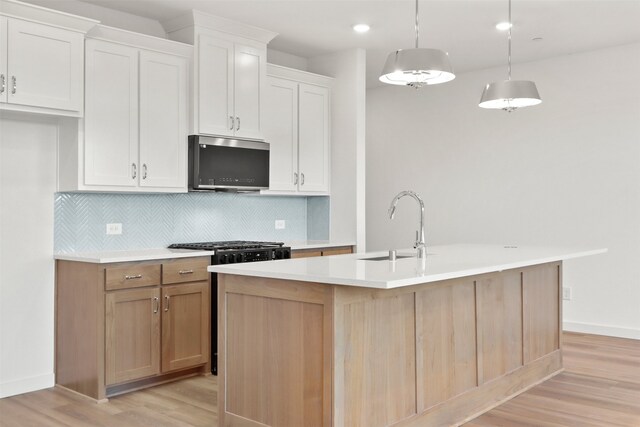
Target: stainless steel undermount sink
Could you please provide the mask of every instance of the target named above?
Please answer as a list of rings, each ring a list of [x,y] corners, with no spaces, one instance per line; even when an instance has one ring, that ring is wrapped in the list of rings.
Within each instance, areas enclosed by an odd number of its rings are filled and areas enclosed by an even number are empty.
[[[382,256],[366,258],[361,258],[358,260],[375,261],[390,261],[390,259],[388,255],[384,256]],[[415,255],[398,255],[397,254],[396,259],[407,258],[415,258]]]

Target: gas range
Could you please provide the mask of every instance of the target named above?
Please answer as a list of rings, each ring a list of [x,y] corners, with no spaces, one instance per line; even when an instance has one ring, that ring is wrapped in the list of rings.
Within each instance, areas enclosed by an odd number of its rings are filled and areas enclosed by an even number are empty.
[[[265,261],[279,259],[287,259],[291,257],[291,248],[284,246],[284,243],[280,242],[240,241],[220,241],[216,242],[182,243],[169,245],[170,249],[184,249],[213,251],[212,260],[212,265],[250,262]]]

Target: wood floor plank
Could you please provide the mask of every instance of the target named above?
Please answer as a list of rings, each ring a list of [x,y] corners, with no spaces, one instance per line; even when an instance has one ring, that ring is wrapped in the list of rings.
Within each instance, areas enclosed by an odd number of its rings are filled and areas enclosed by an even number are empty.
[[[640,341],[582,334],[563,333],[565,371],[558,375],[465,424],[465,427],[560,427],[569,426],[592,427],[640,427]],[[199,376],[111,398],[108,403],[99,404],[57,388],[42,390],[0,400],[0,427],[185,427],[212,427],[217,425],[217,384],[214,376]]]

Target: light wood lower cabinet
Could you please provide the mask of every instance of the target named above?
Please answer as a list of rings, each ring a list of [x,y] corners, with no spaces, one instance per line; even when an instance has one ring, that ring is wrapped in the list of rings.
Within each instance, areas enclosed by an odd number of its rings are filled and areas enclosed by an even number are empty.
[[[210,257],[108,264],[97,264],[59,260],[56,264],[56,384],[101,401],[110,396],[188,375],[210,373],[210,303],[210,276],[206,269],[210,262]]]
[[[310,257],[327,256],[345,254],[349,254],[353,253],[353,246],[344,246],[342,247],[331,247],[323,248],[305,249],[293,250],[291,256],[293,258],[303,258]]]

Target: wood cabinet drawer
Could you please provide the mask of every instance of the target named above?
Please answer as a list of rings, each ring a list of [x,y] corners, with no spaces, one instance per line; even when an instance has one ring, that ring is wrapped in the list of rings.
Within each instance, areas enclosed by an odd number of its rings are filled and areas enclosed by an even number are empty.
[[[345,254],[349,254],[353,253],[352,246],[347,246],[349,247],[340,247],[327,249],[323,249],[322,254],[324,256],[338,255]]]
[[[167,284],[198,281],[204,281],[208,280],[209,274],[207,271],[207,267],[210,263],[210,257],[199,257],[197,258],[185,258],[168,261],[162,264],[163,268],[162,275],[162,283]]]
[[[114,290],[159,285],[161,280],[161,264],[142,264],[140,265],[133,265],[117,267],[109,267],[105,269],[105,290]]]

